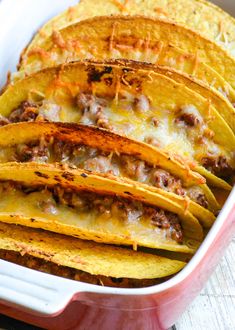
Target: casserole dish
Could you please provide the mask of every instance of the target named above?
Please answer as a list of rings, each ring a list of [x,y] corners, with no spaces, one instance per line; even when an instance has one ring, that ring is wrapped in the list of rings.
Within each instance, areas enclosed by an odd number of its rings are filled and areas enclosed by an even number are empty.
[[[166,329],[173,324],[191,301],[199,292],[214,269],[235,231],[235,191],[234,189],[210,232],[193,258],[183,271],[166,282],[153,287],[137,289],[124,289],[106,288],[72,281],[30,270],[4,261],[0,261],[0,312],[44,328],[51,329],[110,329],[111,325],[113,329]],[[40,2],[41,13],[43,18],[40,22],[39,12],[37,26],[28,26],[30,22],[26,20],[22,28],[21,34],[25,36],[25,40],[20,39],[19,44],[15,44],[15,34],[13,29],[23,16],[31,15],[32,22],[34,16],[30,14],[30,10],[37,11],[37,7],[31,8],[28,1],[22,1],[20,7],[14,10],[16,17],[9,22],[1,38],[1,53],[2,65],[5,69],[10,67],[7,62],[10,58],[12,66],[16,63],[20,50],[29,38],[27,31],[37,27],[49,16],[56,14],[53,10],[60,11],[62,7],[58,8],[55,1],[50,1],[51,13],[47,6],[46,1]],[[7,15],[9,2],[3,1],[0,7],[0,20],[4,25],[4,19]],[[14,53],[15,59],[8,52],[9,48]],[[67,7],[69,1],[60,1]],[[4,72],[3,67],[0,72]]]

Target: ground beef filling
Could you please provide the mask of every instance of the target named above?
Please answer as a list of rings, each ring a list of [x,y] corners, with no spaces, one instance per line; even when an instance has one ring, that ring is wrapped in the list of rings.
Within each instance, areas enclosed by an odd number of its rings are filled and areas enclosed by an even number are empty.
[[[38,116],[38,105],[32,102],[26,101],[24,102],[22,102],[20,106],[17,109],[13,110],[8,118],[1,116],[0,121],[0,126],[3,126],[11,123],[24,122],[28,122],[35,121]]]
[[[60,107],[55,104],[51,103],[50,102],[45,100],[39,103],[35,103],[31,101],[25,101],[20,104],[16,109],[12,111],[8,118],[0,115],[0,126],[2,126],[13,123],[23,122],[46,121],[53,121],[55,122],[60,121],[59,115],[60,109]]]
[[[180,179],[172,175],[168,172],[160,168],[156,168],[137,158],[129,155],[103,152],[100,150],[83,145],[79,145],[56,139],[52,137],[43,137],[40,141],[36,141],[28,144],[23,144],[17,145],[12,159],[13,161],[24,162],[32,161],[45,163],[56,162],[61,162],[80,168],[101,173],[106,173],[118,176],[123,176],[133,180],[147,184],[181,196],[188,196],[203,207],[208,208],[208,203],[206,198],[201,189],[199,188],[192,193],[189,189],[184,188]]]
[[[115,131],[107,115],[107,111],[106,110],[110,102],[110,100],[104,98],[100,98],[89,93],[79,93],[74,100],[78,110],[81,114],[81,119],[80,117],[79,123],[86,125],[93,125],[113,131]],[[25,101],[21,103],[17,109],[13,110],[9,117],[0,116],[0,126],[3,126],[12,123],[28,121],[61,121],[58,114],[60,109],[57,105],[51,102],[44,100],[44,101],[37,103],[30,101]],[[140,98],[134,98],[131,107],[136,111],[147,111],[149,108],[149,104],[147,98],[143,96],[138,97]],[[119,133],[126,133],[121,131],[119,129]],[[156,118],[153,122],[157,123]]]
[[[186,126],[193,127],[194,127],[200,124],[200,120],[193,114],[185,113],[176,118],[175,122],[178,124],[178,123],[182,123],[183,122]]]
[[[144,204],[138,201],[130,200],[115,196],[106,196],[88,192],[82,192],[82,193],[64,190],[59,187],[55,187],[53,190],[53,196],[56,202],[76,209],[89,211],[90,209],[97,210],[97,212],[103,214],[107,219],[113,216],[124,221],[138,221],[142,217],[147,217],[152,225],[162,229],[166,229],[170,237],[179,243],[182,243],[183,239],[183,234],[179,219],[177,215],[167,211],[164,211],[156,207],[144,205]]]
[[[0,186],[2,193],[6,193],[10,190],[19,190],[26,194],[41,191],[45,196],[44,201],[38,202],[38,206],[41,211],[47,214],[57,214],[57,205],[63,205],[72,208],[77,211],[83,213],[95,212],[99,217],[101,214],[103,219],[115,218],[124,221],[138,222],[144,219],[148,221],[155,227],[165,230],[166,237],[174,240],[180,244],[183,242],[183,234],[180,222],[180,220],[176,214],[155,207],[138,201],[120,197],[118,196],[98,194],[88,191],[76,191],[69,189],[66,190],[58,185],[52,187],[38,186],[32,186],[28,187],[12,182],[2,182]]]
[[[132,288],[139,287],[144,287],[153,285],[161,283],[170,278],[170,276],[164,278],[158,279],[144,279],[142,280],[138,279],[118,278],[108,277],[100,275],[92,275],[86,272],[79,270],[55,264],[55,263],[34,257],[28,254],[21,255],[20,253],[12,251],[0,250],[0,259],[15,263],[19,265],[50,274],[74,280],[103,286]]]
[[[82,114],[80,121],[81,124],[90,125],[95,125],[102,128],[108,129],[113,131],[114,129],[112,125],[110,123],[105,111],[107,106],[108,106],[108,101],[102,98],[99,98],[91,94],[87,93],[79,93],[76,98],[76,104],[78,108],[78,109]]]

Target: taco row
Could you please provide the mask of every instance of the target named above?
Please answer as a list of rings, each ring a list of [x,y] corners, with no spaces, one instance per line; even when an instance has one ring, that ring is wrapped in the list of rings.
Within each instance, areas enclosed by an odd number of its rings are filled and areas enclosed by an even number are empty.
[[[233,175],[235,166],[234,152],[235,148],[235,135],[221,115],[209,101],[186,86],[166,76],[156,72],[151,66],[142,68],[142,63],[123,61],[100,63],[86,61],[72,63],[46,69],[17,82],[0,97],[1,125],[25,121],[49,121],[72,122],[87,125],[94,125],[157,147],[172,156],[176,154],[192,168],[205,176],[209,184],[226,189],[231,189],[230,180]]]
[[[232,122],[227,116],[225,118],[235,131],[235,112],[233,106],[235,102],[235,77],[234,73],[235,59],[217,45],[194,32],[180,25],[176,25],[169,21],[148,18],[141,16],[134,17],[116,16],[108,16],[106,17],[96,17],[91,19],[85,20],[55,32],[40,45],[40,47],[31,48],[22,58],[19,70],[14,76],[16,80],[44,68],[53,66],[70,61],[89,59],[102,61],[112,59],[127,59],[151,63],[158,66],[163,66],[191,76],[195,78],[198,85],[203,84],[212,91],[219,93],[221,98],[228,103],[227,107],[233,116]],[[85,37],[89,34],[89,38]]]
[[[220,196],[228,193],[234,184],[235,172],[235,75],[235,65],[233,43],[234,34],[228,25],[222,29],[217,18],[230,20],[231,27],[235,25],[233,19],[216,7],[201,0],[193,0],[186,6],[187,0],[169,2],[166,13],[163,1],[145,0],[140,4],[135,1],[107,1],[105,7],[102,0],[90,6],[90,0],[85,0],[47,24],[22,54],[18,72],[13,75],[0,99],[0,258],[54,274],[95,284],[124,287],[136,287],[152,285],[162,282],[182,269],[200,245],[207,232],[213,224],[222,205]],[[200,24],[200,34],[196,33],[198,18],[202,21],[210,12],[213,17],[209,29]],[[110,13],[120,15],[96,17],[98,7],[100,16]]]
[[[135,0],[130,1],[122,0],[109,0],[105,1],[105,7],[103,0],[97,0],[94,4],[93,0],[83,0],[78,4],[69,8],[64,12],[47,22],[39,31],[26,49],[26,53],[36,46],[40,46],[44,41],[48,37],[56,30],[60,30],[77,22],[93,17],[109,15],[123,15],[127,16],[142,15],[157,19],[161,18],[176,23],[181,24],[201,34],[206,38],[215,42],[224,48],[234,57],[235,25],[235,19],[225,12],[210,2],[203,0],[177,0],[173,1],[167,0],[145,0],[141,1]]]

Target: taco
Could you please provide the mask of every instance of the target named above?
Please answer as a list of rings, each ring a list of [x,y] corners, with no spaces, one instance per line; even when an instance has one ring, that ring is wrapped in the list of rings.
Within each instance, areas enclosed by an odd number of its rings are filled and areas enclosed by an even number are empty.
[[[146,52],[146,49],[140,45],[140,50],[135,49],[139,55],[141,60],[150,61],[158,65],[149,67],[159,73],[167,76],[185,85],[201,95],[211,101],[211,105],[215,107],[235,133],[235,110],[233,104],[235,101],[235,91],[224,81],[222,77],[204,63],[196,63],[195,55],[191,56],[184,56],[182,51],[179,51],[171,45],[162,49],[160,54],[157,54],[156,49]],[[62,47],[60,43],[52,38],[46,41],[41,47],[48,56],[42,56],[42,52],[36,52],[32,51],[28,56],[27,61],[23,69],[24,73],[29,74],[40,69],[53,66],[56,64],[62,64],[68,60],[77,60],[91,56],[89,48],[90,44],[83,47],[77,48],[76,43],[71,41],[73,37],[77,41],[81,32],[79,26],[73,26],[61,31],[60,36],[63,40],[64,46]],[[135,52],[129,48],[120,48],[118,55],[114,48],[110,51],[109,47],[103,47],[102,51],[96,52],[93,57],[106,60],[111,57],[125,57],[135,59]],[[149,57],[151,52],[156,53],[152,56],[159,56],[157,62]],[[147,64],[142,64],[142,68],[148,68]],[[17,73],[18,77],[23,76],[22,73]],[[172,61],[173,57],[176,60]]]
[[[142,64],[135,62],[114,62],[105,63],[87,62],[78,62],[44,70],[22,80],[9,88],[0,98],[1,125],[25,121],[54,121],[73,122],[101,127],[129,137],[158,147],[173,156],[177,150],[179,160],[186,163],[205,176],[209,184],[229,190],[231,189],[230,181],[234,172],[235,164],[234,154],[235,146],[235,136],[232,131],[210,102],[186,86],[150,69],[142,69]]]
[[[0,212],[0,221],[28,226],[43,229],[77,237],[83,239],[112,244],[125,245],[131,245],[135,250],[139,246],[189,253],[196,250],[203,238],[203,230],[197,219],[186,209],[167,198],[159,192],[144,189],[138,185],[133,185],[133,182],[122,182],[88,172],[80,169],[72,170],[65,170],[58,166],[46,164],[31,164],[8,163],[0,166],[1,193]]]
[[[90,126],[71,124],[40,122],[30,122],[28,123],[19,123],[5,126],[0,129],[0,145],[1,151],[0,158],[0,162],[5,163],[14,161],[19,162],[56,163],[60,163],[70,167],[83,169],[97,173],[102,173],[115,180],[118,178],[123,180],[127,179],[139,182],[143,189],[162,190],[162,194],[184,207],[187,207],[189,211],[197,217],[204,227],[208,228],[213,224],[215,217],[210,211],[217,213],[219,206],[215,198],[210,190],[205,184],[205,179],[197,173],[192,171],[156,148],[149,145],[126,138],[106,130]]]
[[[22,56],[21,61],[19,78],[25,74],[30,74],[43,68],[70,61],[84,59],[106,60],[112,58],[117,59],[123,58],[156,64],[164,66],[168,66],[194,76],[200,80],[202,80],[215,87],[234,102],[235,76],[235,59],[231,57],[227,52],[214,43],[206,39],[194,32],[184,27],[165,20],[153,19],[141,16],[132,17],[118,16],[108,16],[104,17],[97,17],[79,22],[75,25],[71,25],[64,29],[54,33],[39,46],[41,47],[32,48],[26,54]],[[232,88],[227,90],[228,83]],[[232,93],[228,95],[233,88]]]
[[[96,284],[112,286],[144,286],[159,283],[159,280],[178,272],[185,266],[185,262],[174,260],[149,253],[137,252],[120,247],[110,246],[89,241],[84,241],[79,239],[35,229],[19,226],[0,223],[0,258],[32,268],[81,281]]]
[[[235,19],[215,5],[210,2],[202,0],[177,0],[171,1],[167,0],[146,0],[142,1],[134,0],[130,1],[126,0],[105,0],[107,1],[99,0],[95,1],[91,0],[82,0],[80,3],[62,13],[51,20],[42,27],[29,46],[29,50],[34,47],[39,45],[56,30],[60,29],[84,19],[96,16],[113,15],[143,15],[156,18],[170,19],[175,22],[180,23],[198,32],[217,43],[224,48],[235,57]]]
[[[147,60],[151,62],[156,66],[166,67],[168,69],[175,70],[182,74],[187,75],[192,80],[194,78],[198,84],[202,83],[204,84],[214,92],[219,92],[220,96],[228,100],[233,106],[235,102],[235,91],[227,81],[212,68],[206,64],[198,60],[197,54],[190,54],[186,53],[180,49],[171,45],[166,45],[159,55],[156,63],[149,58],[146,58],[146,52],[144,48],[139,50],[143,57],[142,60]],[[51,61],[50,58],[54,56],[52,55],[44,57],[39,53],[42,51],[32,51],[33,61],[30,54],[30,63],[27,62],[24,67],[22,66],[21,70],[14,73],[12,75],[8,80],[2,91],[6,90],[8,86],[30,74],[44,68],[54,66],[57,64],[63,63],[63,60],[68,63],[68,58],[63,58],[64,52],[59,50],[56,45],[55,52],[61,53],[56,55],[56,60]],[[133,52],[129,52],[129,56],[125,51],[130,51],[127,49],[121,49],[120,56],[115,55],[116,51],[113,51],[111,55],[104,52],[99,58],[100,59],[115,58],[120,57],[121,55],[131,59],[136,57],[132,56]],[[70,53],[69,60],[75,60],[83,58],[82,54]],[[70,34],[66,34],[65,39]],[[48,55],[50,52],[48,49],[47,51]],[[54,45],[54,40],[52,46]],[[97,58],[97,53],[95,57]]]

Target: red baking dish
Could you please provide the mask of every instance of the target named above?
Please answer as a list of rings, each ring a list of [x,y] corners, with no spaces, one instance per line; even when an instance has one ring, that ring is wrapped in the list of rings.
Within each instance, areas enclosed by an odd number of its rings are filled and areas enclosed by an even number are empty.
[[[217,219],[203,243],[193,258],[183,270],[171,279],[161,284],[147,288],[135,289],[123,289],[103,287],[74,281],[46,274],[19,266],[5,261],[0,260],[0,313],[4,314],[46,329],[67,330],[65,329],[120,330],[142,329],[151,330],[166,329],[173,325],[182,313],[201,290],[215,268],[229,243],[235,233],[235,188],[234,188]],[[13,67],[19,55],[19,51],[30,37],[27,31],[38,28],[42,23],[45,16],[52,16],[63,9],[62,4],[67,7],[77,1],[61,1],[59,8],[57,0],[48,2],[40,0],[40,9],[39,2],[35,2],[35,7],[30,18],[25,18],[29,25],[20,23],[23,37],[18,43],[14,37],[15,29],[22,17],[29,15],[32,2],[22,0],[18,9],[19,1],[15,0],[14,14],[15,20],[7,15],[9,3],[3,0],[0,6],[0,21],[5,30],[0,39],[1,49],[9,49],[10,52],[14,52],[14,58],[11,58],[11,53],[5,52],[1,57],[0,69],[3,73],[6,68]],[[35,13],[38,9],[38,22],[35,21]],[[232,0],[223,3],[231,4]]]

